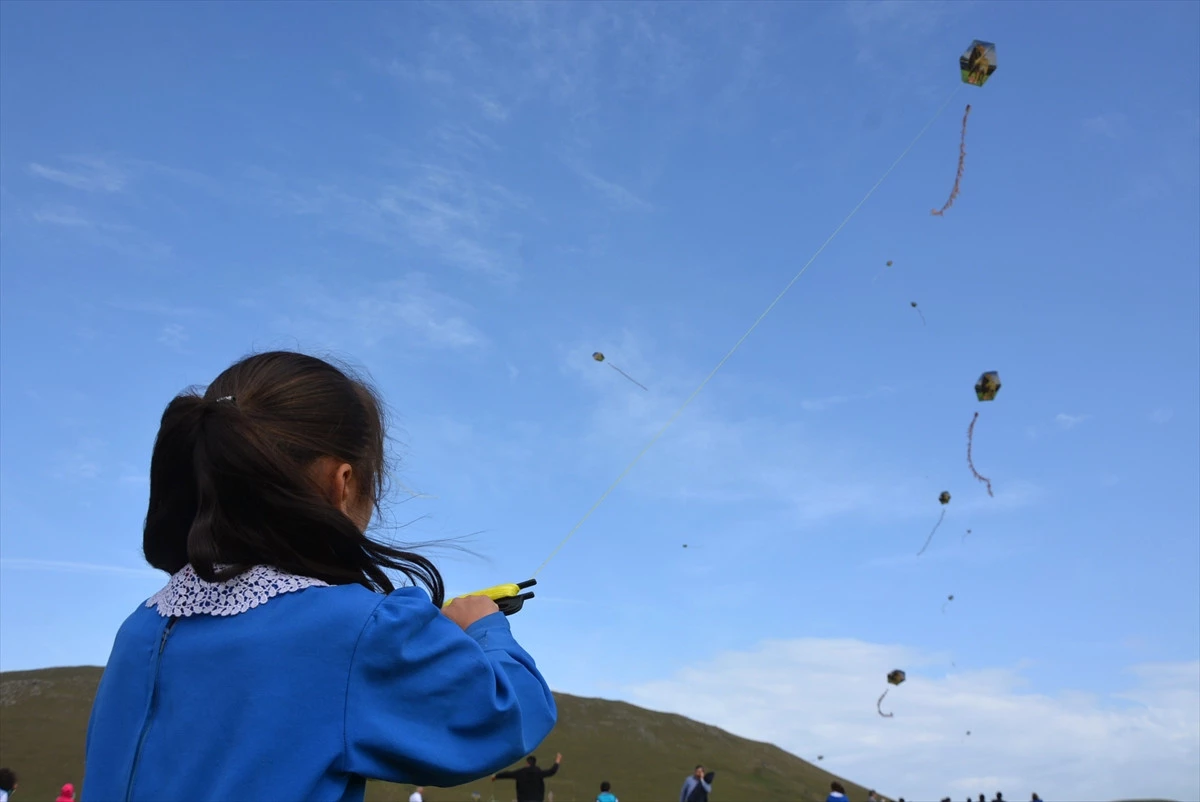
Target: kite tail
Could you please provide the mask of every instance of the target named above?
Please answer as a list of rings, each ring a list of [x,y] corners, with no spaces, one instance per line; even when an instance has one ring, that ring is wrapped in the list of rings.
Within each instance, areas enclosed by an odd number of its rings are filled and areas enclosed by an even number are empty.
[[[890,713],[883,713],[881,706],[882,702],[890,689],[885,689],[884,693],[881,695],[877,701],[877,710],[880,716],[885,717],[894,717],[894,714]]]
[[[967,104],[962,121],[962,127],[960,141],[960,151],[955,181],[950,195],[944,206],[939,210],[931,210],[931,214],[937,216],[943,216],[945,211],[949,209],[953,204],[960,191],[960,183],[964,173],[966,152],[965,147],[965,140],[967,129],[967,121],[971,108],[970,104]]]
[[[968,465],[972,473],[977,480],[986,484],[988,495],[993,498],[994,496],[990,480],[977,472],[973,464],[972,456],[973,436],[973,429],[978,417],[979,412],[976,412],[968,428],[967,459]]]
[[[944,519],[945,513],[945,508],[943,508],[938,521],[933,529],[930,533],[922,549],[918,552],[917,557],[924,553],[931,541],[935,533]]]
[[[648,388],[647,388],[639,382],[634,379],[622,370],[614,365],[610,361],[609,366],[611,367],[619,373],[630,381],[638,386],[644,390],[648,391]]]

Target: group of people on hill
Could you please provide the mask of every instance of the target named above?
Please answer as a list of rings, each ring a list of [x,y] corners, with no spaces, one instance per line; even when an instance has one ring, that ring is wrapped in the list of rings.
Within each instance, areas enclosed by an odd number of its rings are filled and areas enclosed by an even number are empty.
[[[536,756],[527,757],[525,767],[510,771],[500,772],[492,776],[492,781],[510,779],[515,781],[516,802],[546,802],[545,779],[556,774],[562,761],[562,756],[560,752],[555,759],[554,765],[548,769],[543,769],[538,766]],[[715,772],[710,771],[706,772],[703,765],[697,765],[692,774],[685,780],[681,790],[679,802],[708,802],[708,795],[712,790]],[[618,798],[612,791],[611,783],[603,780],[600,784],[600,790],[595,802],[619,802]],[[409,802],[424,802],[415,796]]]
[[[10,768],[0,768],[0,802],[9,802],[18,786],[18,777]],[[75,802],[75,791],[73,783],[67,783],[62,786],[59,795],[54,802]]]
[[[831,792],[827,798],[826,802],[849,802],[844,786],[835,780],[831,785]],[[877,795],[875,791],[870,790],[864,802],[883,802],[882,798]],[[993,802],[1005,802],[1001,792],[997,792]],[[1031,802],[1043,802],[1036,792],[1031,795]],[[987,802],[985,794],[979,794],[977,802]],[[953,802],[952,797],[945,797],[940,802]],[[972,798],[968,797],[966,802],[976,802]],[[902,796],[896,802],[906,802]]]

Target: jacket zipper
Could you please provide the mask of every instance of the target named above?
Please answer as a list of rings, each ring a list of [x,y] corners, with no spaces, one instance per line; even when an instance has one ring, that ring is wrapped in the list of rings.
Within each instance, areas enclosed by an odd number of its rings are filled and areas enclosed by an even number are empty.
[[[150,703],[139,738],[127,785],[126,802],[131,802],[134,782],[144,742],[155,710],[158,684],[158,677],[162,656],[168,636],[178,619],[172,616],[163,631],[156,657],[152,682]]]

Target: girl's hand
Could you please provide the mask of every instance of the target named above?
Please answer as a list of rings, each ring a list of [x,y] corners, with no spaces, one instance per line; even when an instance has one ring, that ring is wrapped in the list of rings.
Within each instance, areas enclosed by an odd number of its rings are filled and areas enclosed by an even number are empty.
[[[499,611],[498,605],[491,599],[485,596],[467,596],[453,600],[449,605],[441,609],[444,615],[458,625],[465,631],[470,625],[483,618]]]

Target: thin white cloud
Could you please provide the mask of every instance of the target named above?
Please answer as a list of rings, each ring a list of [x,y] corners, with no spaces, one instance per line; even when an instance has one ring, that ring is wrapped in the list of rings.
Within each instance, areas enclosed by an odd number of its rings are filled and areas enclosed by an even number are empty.
[[[137,576],[157,576],[167,578],[164,573],[148,566],[139,568],[127,566],[91,563],[85,562],[19,558],[0,558],[0,567],[9,570],[29,570],[53,572],[130,575]]]
[[[494,122],[503,122],[507,121],[510,115],[510,111],[507,107],[496,100],[481,94],[476,94],[474,98],[482,115],[486,118]]]
[[[613,181],[603,178],[577,162],[572,161],[568,163],[572,170],[577,173],[584,182],[612,204],[623,209],[635,211],[650,211],[655,208],[651,203],[645,200],[631,190]]]
[[[154,260],[169,258],[172,254],[171,247],[156,240],[135,227],[123,224],[100,221],[71,206],[56,205],[40,208],[29,213],[28,219],[39,225],[60,227],[68,230],[90,245],[111,250],[131,258]]]
[[[415,336],[428,347],[457,349],[481,347],[487,343],[486,337],[465,318],[471,311],[469,306],[448,295],[432,289],[424,275],[415,273],[401,279],[359,288],[353,292],[339,291],[320,284],[297,282],[293,287],[295,302],[299,309],[280,318],[280,325],[291,333],[308,331],[326,341],[338,341],[346,331],[352,331],[359,341],[368,346],[376,345],[398,335]]]
[[[189,337],[185,329],[182,325],[175,323],[164,326],[159,335],[158,342],[170,348],[178,350],[188,341]]]
[[[449,70],[441,69],[428,65],[414,65],[394,59],[383,65],[383,69],[394,78],[407,82],[436,85],[446,87],[450,86],[455,83],[453,75]]]
[[[894,798],[936,799],[1003,790],[1012,798],[1035,791],[1045,799],[1200,798],[1200,661],[1133,666],[1128,690],[1105,698],[1067,690],[1053,695],[1029,692],[1020,666],[946,672],[951,656],[849,639],[803,639],[770,641],[749,652],[726,652],[668,678],[629,687],[624,698],[649,708],[686,715],[749,738],[769,741],[810,761],[824,754],[823,768],[872,786]],[[887,671],[900,666],[909,673],[905,684],[892,687],[882,706],[895,717],[880,719],[875,706]]]
[[[855,35],[857,63],[871,71],[897,78],[898,63],[907,60],[894,57],[900,49],[910,50],[919,42],[929,42],[950,21],[953,15],[961,13],[960,4],[940,1],[935,2],[913,3],[902,0],[862,0],[838,6]],[[903,84],[928,80],[919,73],[912,73]]]
[[[1090,134],[1113,140],[1123,139],[1129,132],[1130,128],[1127,116],[1118,112],[1108,112],[1088,118],[1083,123],[1084,130]]]
[[[43,224],[77,228],[96,228],[101,226],[72,207],[58,207],[37,210],[32,213],[32,219],[39,224]]]
[[[123,171],[105,160],[94,157],[68,157],[63,160],[72,165],[70,169],[52,168],[36,162],[29,164],[28,171],[34,176],[75,189],[90,192],[101,192],[112,193],[120,191],[126,186],[127,176]]]
[[[892,395],[895,391],[893,387],[883,386],[866,393],[852,394],[842,394],[801,400],[801,408],[809,412],[818,412],[827,410],[837,406],[857,401],[869,400],[882,395]]]
[[[394,249],[412,251],[419,248],[436,259],[474,274],[484,275],[501,282],[516,278],[521,262],[518,252],[520,237],[511,218],[529,213],[531,201],[469,170],[447,164],[424,163],[403,165],[409,174],[395,180],[363,179],[357,187],[326,185],[302,188],[263,171],[251,172],[256,195],[279,213],[314,217],[320,226]]]
[[[53,478],[77,480],[93,480],[99,478],[102,473],[100,454],[105,448],[105,444],[102,440],[92,437],[84,437],[72,448],[61,451],[57,456],[56,463],[52,471]]]
[[[1164,424],[1170,421],[1174,415],[1173,410],[1164,407],[1155,409],[1150,413],[1150,421],[1160,424]]]
[[[500,146],[489,136],[468,125],[446,123],[439,126],[431,132],[431,137],[440,149],[449,156],[456,159],[475,162],[481,160],[487,154],[493,154],[500,151]]]
[[[1075,415],[1064,413],[1059,413],[1055,418],[1056,424],[1065,429],[1070,429],[1089,419],[1092,416],[1084,414]]]
[[[107,302],[107,306],[121,311],[155,316],[176,318],[183,317],[193,317],[205,314],[204,310],[194,307],[181,306],[166,302],[155,300],[142,301],[127,299],[116,299]]]

